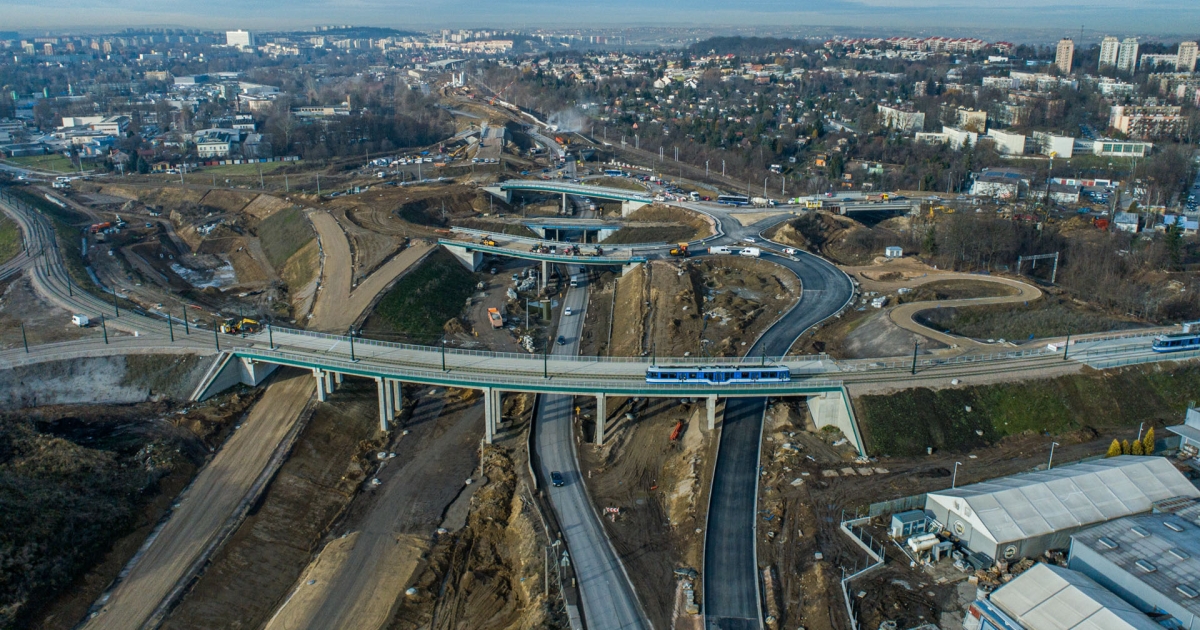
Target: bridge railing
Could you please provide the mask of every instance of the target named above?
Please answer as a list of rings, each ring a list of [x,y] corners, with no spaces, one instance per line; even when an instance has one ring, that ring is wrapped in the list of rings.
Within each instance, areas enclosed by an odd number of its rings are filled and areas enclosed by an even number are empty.
[[[771,364],[783,361],[790,365],[811,363],[815,365],[829,360],[827,354],[783,357],[774,356],[738,357],[657,357],[653,356],[635,357],[609,357],[574,355],[552,355],[548,359],[553,362],[625,364],[702,365],[742,365]],[[354,345],[367,346],[430,354],[431,360],[438,360],[443,352],[447,355],[456,356],[527,360],[533,358],[541,358],[542,354],[530,353],[509,353],[459,348],[421,345],[354,337]],[[349,343],[350,337],[346,336],[292,328],[272,326],[274,334],[290,334],[313,338]],[[266,340],[269,336],[265,331],[252,336],[258,341]]]
[[[628,256],[621,257],[607,256],[571,255],[531,252],[515,248],[484,245],[477,243],[443,239],[439,239],[439,245],[468,248],[484,252],[505,255],[519,254],[523,257],[569,264],[593,264],[597,263],[622,264],[637,262],[644,262],[648,259],[643,255],[636,255],[630,251]]]
[[[516,386],[532,387],[542,385],[588,392],[599,392],[613,390],[627,390],[691,393],[698,389],[716,392],[764,392],[768,394],[782,390],[829,390],[843,387],[843,381],[824,379],[795,379],[789,382],[745,383],[714,385],[693,382],[669,383],[647,383],[642,377],[615,377],[609,378],[584,377],[551,371],[544,378],[537,369],[527,373],[511,372],[497,373],[458,367],[445,372],[436,368],[419,368],[405,367],[390,361],[372,361],[370,357],[363,357],[355,361],[329,356],[315,357],[311,354],[258,348],[235,348],[230,351],[241,357],[268,362],[294,363],[353,374],[366,372],[388,377],[400,377],[409,376],[426,381],[433,379],[445,382],[475,385]]]

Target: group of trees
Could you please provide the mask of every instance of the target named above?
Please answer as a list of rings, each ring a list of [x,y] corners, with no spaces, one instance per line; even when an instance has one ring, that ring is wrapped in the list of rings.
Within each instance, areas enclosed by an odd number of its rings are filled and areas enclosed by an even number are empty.
[[[1129,439],[1121,440],[1114,438],[1107,451],[1106,457],[1113,457],[1121,455],[1153,455],[1155,452],[1155,437],[1154,428],[1150,427],[1141,439],[1136,439],[1131,443]]]

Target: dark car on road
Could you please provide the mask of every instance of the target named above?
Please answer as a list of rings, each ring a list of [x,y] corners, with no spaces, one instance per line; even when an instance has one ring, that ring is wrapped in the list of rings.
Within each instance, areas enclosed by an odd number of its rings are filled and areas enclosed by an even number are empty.
[[[550,473],[550,477],[552,485],[556,487],[561,487],[565,485],[565,482],[562,473],[558,471],[553,471]]]
[[[557,340],[557,344],[560,345],[566,345],[567,341],[565,337],[563,336],[558,336]]]

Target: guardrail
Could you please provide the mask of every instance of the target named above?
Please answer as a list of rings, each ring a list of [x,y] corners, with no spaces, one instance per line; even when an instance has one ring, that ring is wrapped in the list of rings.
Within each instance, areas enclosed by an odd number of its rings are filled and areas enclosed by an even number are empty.
[[[1191,359],[1200,357],[1200,351],[1181,351],[1183,352],[1160,353],[1155,353],[1150,355],[1144,356],[1121,359],[1115,359],[1095,362],[1087,361],[1088,365],[1096,369],[1104,369],[1149,363],[1168,361],[1175,361]]]
[[[664,395],[687,396],[722,392],[729,393],[770,396],[804,392],[841,390],[843,381],[819,379],[799,379],[788,382],[746,383],[719,385],[690,382],[660,384],[617,376],[610,379],[590,377],[582,378],[550,371],[547,378],[535,374],[491,373],[462,368],[451,369],[444,372],[436,368],[412,368],[394,362],[362,358],[352,361],[348,359],[329,357],[315,357],[311,354],[254,348],[234,348],[229,351],[239,357],[271,363],[315,368],[368,377],[412,378],[414,382],[432,382],[469,387],[499,387],[508,389],[537,391],[620,392],[656,393]]]
[[[554,362],[599,363],[625,364],[636,363],[651,365],[655,363],[675,365],[746,365],[783,362],[791,365],[829,361],[828,354],[777,357],[773,356],[759,357],[609,357],[578,355],[559,355],[551,354],[549,358]],[[526,360],[540,357],[540,354],[498,352],[426,345],[410,344],[354,337],[354,344],[391,349],[428,353],[439,358],[444,353],[450,356],[461,356]],[[351,337],[340,335],[285,327],[271,326],[273,334],[288,334],[348,343]],[[269,335],[265,331],[247,337],[256,341],[266,341]]]

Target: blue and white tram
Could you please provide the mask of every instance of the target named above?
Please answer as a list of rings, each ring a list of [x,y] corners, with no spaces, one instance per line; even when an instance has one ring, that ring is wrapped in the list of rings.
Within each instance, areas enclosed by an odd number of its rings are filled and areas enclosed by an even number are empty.
[[[1153,341],[1152,348],[1153,352],[1164,353],[1191,350],[1200,350],[1200,330],[1195,330],[1188,332],[1158,335]]]
[[[790,368],[782,366],[721,366],[650,366],[646,372],[646,383],[703,383],[716,385],[752,383],[790,382]]]

